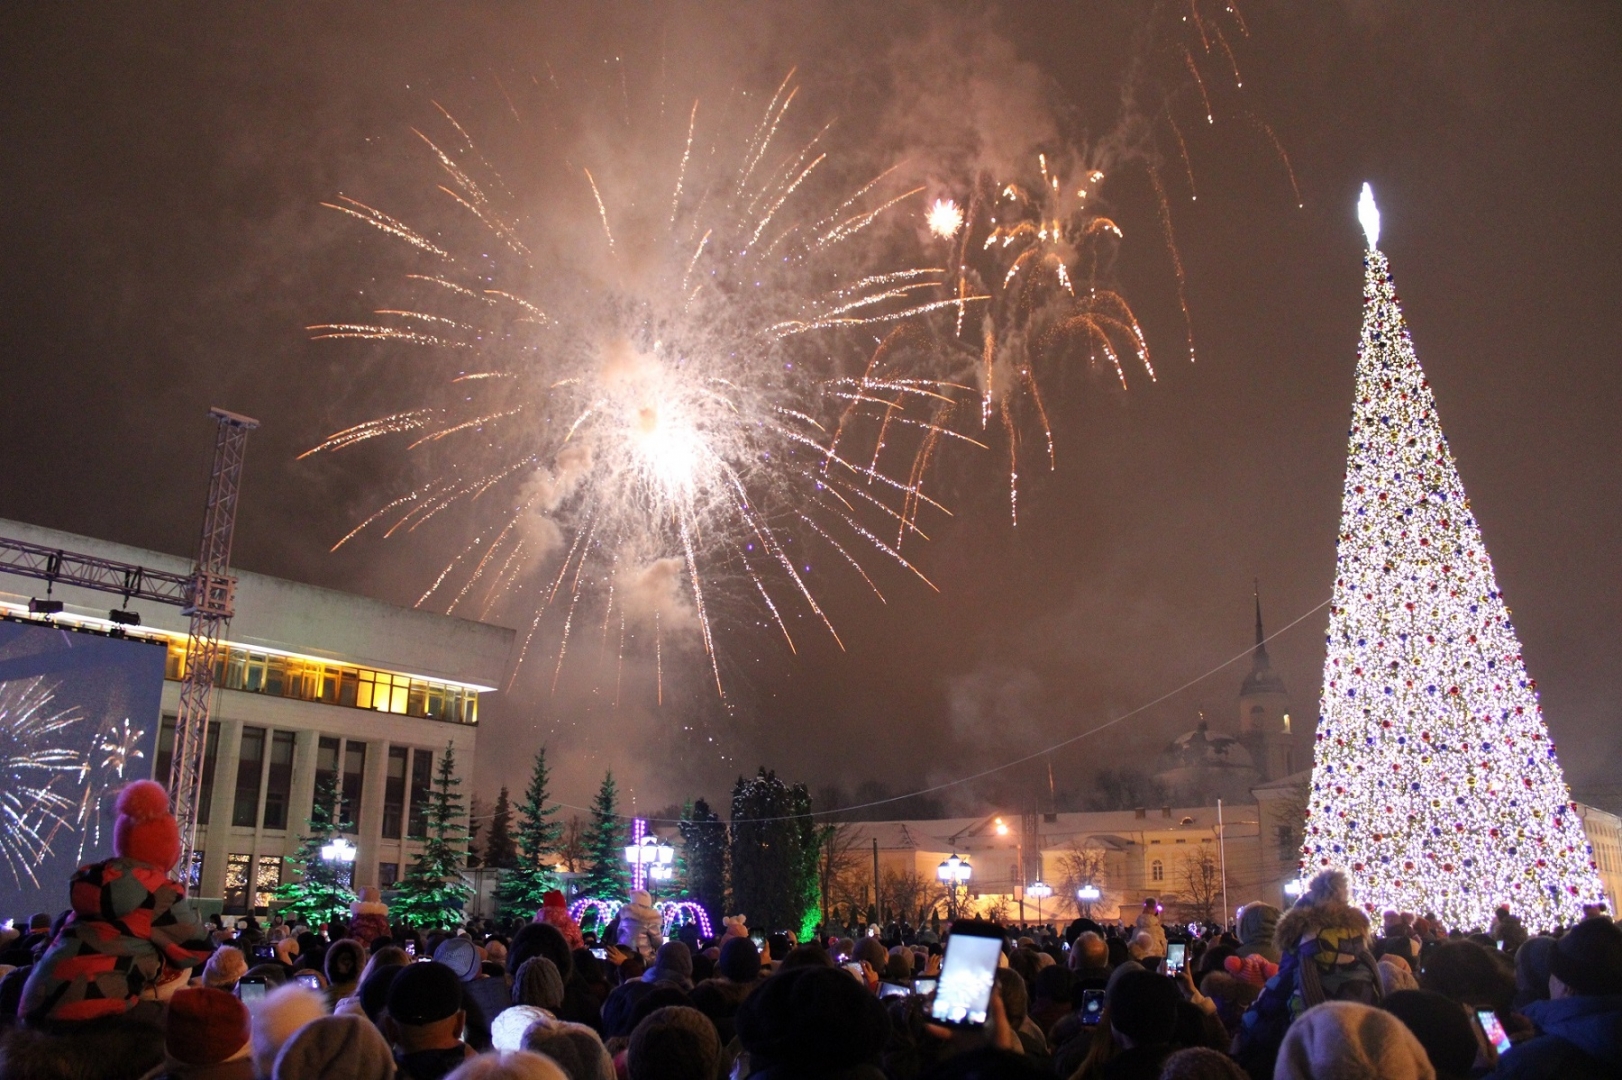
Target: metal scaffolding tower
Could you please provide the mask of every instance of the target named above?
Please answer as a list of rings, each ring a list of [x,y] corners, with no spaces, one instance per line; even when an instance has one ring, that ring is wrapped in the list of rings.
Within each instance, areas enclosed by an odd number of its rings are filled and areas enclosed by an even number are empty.
[[[217,423],[216,441],[197,562],[187,588],[183,612],[191,616],[169,782],[171,799],[182,841],[180,872],[189,880],[195,840],[212,695],[217,671],[220,634],[233,615],[236,578],[228,572],[247,434],[259,426],[256,420],[214,407],[209,414]]]

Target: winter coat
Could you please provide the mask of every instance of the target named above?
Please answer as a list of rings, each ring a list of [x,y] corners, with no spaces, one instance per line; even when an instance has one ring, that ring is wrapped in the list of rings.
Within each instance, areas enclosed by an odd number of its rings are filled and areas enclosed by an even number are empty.
[[[389,909],[387,905],[381,902],[370,902],[358,900],[351,904],[352,920],[349,927],[348,937],[369,948],[374,939],[391,937],[391,929],[388,919]]]
[[[1294,1020],[1310,1007],[1329,1000],[1350,1001],[1377,1006],[1383,998],[1376,961],[1369,950],[1369,922],[1364,912],[1340,900],[1322,900],[1312,904],[1298,903],[1280,918],[1273,941],[1282,955],[1278,973],[1268,980],[1257,999],[1244,1014],[1235,1042],[1235,1057],[1251,1077],[1270,1078],[1285,1034]]]
[[[637,951],[650,966],[662,941],[663,916],[650,904],[633,903],[621,908],[619,914],[618,945]]]
[[[1542,1034],[1516,1045],[1500,1058],[1494,1080],[1536,1080],[1558,1077],[1562,1080],[1595,1080],[1622,1076],[1622,995],[1582,996],[1533,1002],[1523,1010]]]
[[[1155,950],[1152,955],[1165,957],[1167,953],[1167,938],[1163,925],[1157,915],[1152,912],[1144,911],[1137,916],[1136,925],[1137,929],[1148,934],[1154,943]]]
[[[208,931],[188,901],[184,886],[168,878],[164,870],[130,858],[115,858],[81,867],[70,880],[71,915],[28,978],[18,1013],[32,1022],[82,1020],[123,1013],[136,1004],[144,990],[162,981],[165,969],[201,968],[211,954]]]

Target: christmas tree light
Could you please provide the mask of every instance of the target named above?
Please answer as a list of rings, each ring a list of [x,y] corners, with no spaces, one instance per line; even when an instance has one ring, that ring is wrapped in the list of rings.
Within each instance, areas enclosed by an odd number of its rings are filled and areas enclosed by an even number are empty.
[[[1542,930],[1580,919],[1582,905],[1603,895],[1592,852],[1560,769],[1518,641],[1399,306],[1385,255],[1378,250],[1379,214],[1366,184],[1358,211],[1370,244],[1365,256],[1365,302],[1322,697],[1302,864],[1305,873],[1336,866],[1350,876],[1354,901],[1369,911],[1436,912],[1449,927],[1486,928],[1498,903],[1508,903],[1528,925]]]

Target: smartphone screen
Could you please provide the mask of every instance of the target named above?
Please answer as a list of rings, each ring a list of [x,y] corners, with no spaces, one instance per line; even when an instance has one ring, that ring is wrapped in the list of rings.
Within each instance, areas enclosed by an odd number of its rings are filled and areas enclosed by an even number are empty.
[[[1175,974],[1181,972],[1185,964],[1186,948],[1185,943],[1170,943],[1167,947],[1167,954],[1166,961],[1168,974]]]
[[[865,980],[861,962],[846,962],[841,964],[842,967],[860,980]]]
[[[926,996],[935,992],[937,985],[937,980],[933,978],[915,978],[913,984],[914,992],[921,996]]]
[[[913,991],[903,984],[881,982],[878,997],[883,998],[907,996]]]
[[[606,948],[591,948],[591,954],[600,960],[605,960],[608,958]]]
[[[265,981],[262,977],[251,978],[245,977],[237,981],[237,994],[240,1000],[246,1002],[256,1000],[264,997],[267,989]]]
[[[1476,1010],[1476,1017],[1488,1042],[1499,1055],[1508,1051],[1512,1045],[1501,1022],[1493,1010]]]
[[[416,954],[416,946],[415,941],[407,940],[404,945],[404,950],[408,956],[415,958]]]
[[[1096,1025],[1100,1020],[1105,1002],[1105,991],[1098,989],[1088,989],[1083,991],[1081,1007],[1081,1022],[1085,1025]]]
[[[296,977],[300,983],[314,990],[322,990],[323,988],[320,976],[312,972],[303,972]]]
[[[965,932],[969,928],[956,928],[948,940],[931,1013],[934,1021],[955,1026],[981,1026],[986,1022],[1002,945],[1001,935],[987,936]]]

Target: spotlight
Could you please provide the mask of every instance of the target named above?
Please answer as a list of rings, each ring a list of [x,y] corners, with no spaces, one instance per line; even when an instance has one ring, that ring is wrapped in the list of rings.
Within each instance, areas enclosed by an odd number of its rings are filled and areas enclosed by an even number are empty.
[[[28,605],[30,614],[50,616],[61,613],[64,608],[63,602],[47,599],[31,598]]]
[[[108,618],[112,623],[123,626],[138,626],[142,623],[139,614],[133,611],[113,609],[109,611]]]

